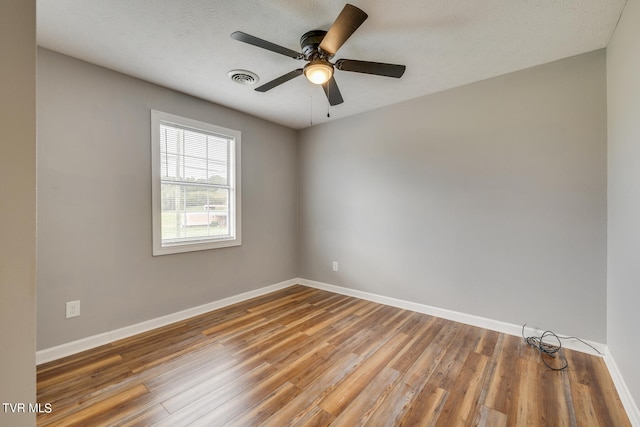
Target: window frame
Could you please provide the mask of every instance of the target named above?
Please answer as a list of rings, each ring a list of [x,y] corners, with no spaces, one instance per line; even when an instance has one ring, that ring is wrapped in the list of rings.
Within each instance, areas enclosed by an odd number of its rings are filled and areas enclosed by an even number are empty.
[[[241,173],[241,132],[212,124],[152,109],[151,114],[151,123],[152,195],[152,236],[153,256],[232,247],[241,245]],[[202,238],[170,243],[162,243],[162,192],[160,124],[174,125],[178,127],[190,129],[198,132],[218,134],[227,138],[231,141],[230,147],[229,182],[229,209],[228,220],[230,231],[230,236]]]

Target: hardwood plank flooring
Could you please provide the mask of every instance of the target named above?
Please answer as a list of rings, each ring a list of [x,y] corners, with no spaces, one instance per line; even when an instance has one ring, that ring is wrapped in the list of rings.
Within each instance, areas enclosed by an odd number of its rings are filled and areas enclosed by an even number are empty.
[[[560,372],[546,369],[539,354],[520,338],[346,296],[297,285],[43,365],[38,366],[38,402],[52,404],[52,412],[37,415],[37,426],[328,426],[622,426],[630,425],[602,358],[564,349],[570,368]]]

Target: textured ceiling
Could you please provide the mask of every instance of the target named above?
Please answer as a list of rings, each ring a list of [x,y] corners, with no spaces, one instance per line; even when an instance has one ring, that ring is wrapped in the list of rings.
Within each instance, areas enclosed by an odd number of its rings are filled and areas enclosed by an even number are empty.
[[[231,81],[226,74],[231,69],[247,69],[259,75],[261,84],[302,66],[303,62],[233,40],[228,36],[238,30],[300,52],[299,37],[311,29],[328,29],[346,2],[340,0],[37,0],[38,45],[59,52],[297,129],[351,115],[525,68],[605,47],[609,41],[626,0],[351,0],[370,16],[337,53],[334,59],[345,58],[407,65],[407,70],[401,79],[338,71],[335,77],[345,100],[343,104],[329,108],[323,90],[300,76],[266,93],[255,92],[253,86],[243,86]]]

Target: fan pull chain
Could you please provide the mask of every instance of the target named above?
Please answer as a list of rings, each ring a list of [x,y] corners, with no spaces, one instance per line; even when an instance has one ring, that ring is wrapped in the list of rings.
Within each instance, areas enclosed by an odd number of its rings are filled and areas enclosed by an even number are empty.
[[[330,94],[331,96],[331,85],[327,83],[327,118],[330,118],[330,108],[331,104],[329,100],[331,99]]]
[[[313,124],[313,94],[311,85],[309,85],[309,90],[310,108],[310,126],[314,125]]]

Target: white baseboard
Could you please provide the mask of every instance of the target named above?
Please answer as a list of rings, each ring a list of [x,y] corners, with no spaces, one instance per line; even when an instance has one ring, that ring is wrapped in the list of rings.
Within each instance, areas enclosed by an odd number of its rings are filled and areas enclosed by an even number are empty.
[[[352,289],[315,281],[299,278],[297,283],[307,286],[383,304],[430,315],[507,334],[517,336],[522,336],[522,325],[518,325],[477,316],[394,298]],[[562,346],[569,349],[602,357],[605,353],[606,345],[585,340],[584,341],[596,348],[600,354],[577,340],[563,340]],[[544,332],[527,326],[524,331],[526,336],[539,336]],[[563,336],[559,332],[558,335]]]
[[[614,359],[608,347],[605,352],[604,360],[616,388],[622,403],[630,420],[632,426],[636,427],[640,427],[640,409],[634,400]]]
[[[37,365],[55,360],[112,342],[161,327],[221,308],[291,286],[298,283],[297,278],[286,281],[205,304],[178,312],[110,331],[35,352]]]

